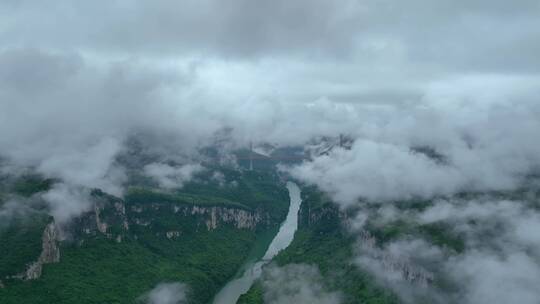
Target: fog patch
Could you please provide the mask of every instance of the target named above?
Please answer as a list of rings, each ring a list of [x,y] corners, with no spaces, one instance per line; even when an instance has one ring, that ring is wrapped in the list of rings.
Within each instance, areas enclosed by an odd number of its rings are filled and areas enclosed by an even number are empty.
[[[226,185],[227,181],[224,174],[222,172],[218,171],[215,171],[212,173],[211,180],[217,183],[220,187],[224,187]]]
[[[540,259],[540,237],[537,232],[540,228],[540,212],[532,206],[530,202],[524,201],[495,199],[487,197],[473,200],[439,200],[436,204],[417,215],[419,223],[433,223],[442,222],[450,224],[454,231],[465,235],[469,246],[475,248],[488,245],[504,252],[508,252],[524,250],[529,254],[533,254]]]
[[[540,240],[536,232],[540,229],[540,212],[534,207],[536,197],[529,201],[507,200],[488,195],[484,195],[473,199],[444,199],[434,200],[431,206],[421,210],[409,210],[402,214],[397,214],[389,208],[385,206],[372,213],[382,226],[396,220],[408,221],[410,225],[445,224],[446,231],[463,239],[465,247],[463,251],[457,252],[446,247],[433,244],[430,239],[417,234],[406,234],[382,244],[378,244],[377,240],[365,231],[353,230],[359,235],[356,247],[355,263],[362,269],[369,271],[381,284],[390,288],[406,303],[416,303],[421,300],[426,300],[432,303],[493,303],[502,304],[511,302],[534,303],[540,298],[540,293],[536,287],[540,284]]]
[[[139,299],[140,302],[147,304],[183,304],[187,303],[187,295],[188,289],[187,285],[180,283],[160,283],[153,289]]]
[[[0,229],[11,226],[10,225],[14,219],[26,219],[29,214],[37,213],[37,211],[30,207],[24,202],[19,199],[9,199],[4,203],[0,205]]]
[[[405,303],[415,303],[420,299],[428,300],[432,303],[442,303],[442,296],[431,288],[435,278],[434,268],[445,256],[445,252],[440,248],[429,244],[423,240],[419,239],[402,239],[379,246],[376,239],[365,233],[358,241],[356,248],[356,256],[354,261],[361,269],[366,270],[371,273],[381,286],[384,286],[396,292]]]
[[[292,264],[281,267],[271,266],[265,269],[261,279],[264,292],[264,297],[265,303],[272,304],[292,303],[307,304],[334,304],[341,303],[341,295],[337,292],[329,292],[324,286],[322,277],[319,271],[316,267],[302,264]]]
[[[53,185],[52,189],[43,194],[42,197],[47,204],[48,204],[49,212],[54,218],[59,225],[66,224],[73,218],[82,214],[92,208],[92,203],[90,195],[90,190],[77,186],[70,185],[63,183]]]
[[[84,149],[56,151],[53,155],[43,160],[36,169],[38,172],[56,177],[75,185],[101,189],[104,191],[117,196],[121,196],[123,191],[122,184],[126,179],[125,173],[121,167],[115,166],[113,163],[117,154],[121,150],[121,145],[117,140],[110,138],[105,138],[94,144]]]
[[[524,252],[515,251],[508,254],[501,255],[496,252],[482,251],[473,251],[447,262],[446,266],[453,279],[459,282],[465,290],[462,296],[465,303],[480,304],[497,303],[495,304],[516,303],[533,304],[537,303],[540,298],[540,292],[537,287],[540,283],[540,266],[538,262],[539,256],[533,257]]]
[[[157,181],[162,188],[169,189],[178,188],[182,188],[184,184],[192,179],[196,173],[203,171],[205,169],[199,164],[190,164],[182,165],[177,167],[173,166],[163,163],[152,163],[144,167],[145,174],[151,177]]]

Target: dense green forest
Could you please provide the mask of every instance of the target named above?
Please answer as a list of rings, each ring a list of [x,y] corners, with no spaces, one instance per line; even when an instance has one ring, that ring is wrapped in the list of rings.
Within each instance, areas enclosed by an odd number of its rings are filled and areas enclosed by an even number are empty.
[[[28,261],[36,261],[40,254],[42,249],[42,234],[45,227],[52,219],[46,214],[36,212],[15,217],[11,219],[9,225],[0,229],[0,258],[0,277],[4,277],[25,271]]]
[[[387,287],[378,282],[372,275],[354,263],[354,249],[358,241],[357,237],[350,229],[346,229],[344,219],[354,217],[358,210],[340,211],[329,197],[314,187],[304,186],[302,190],[302,205],[299,215],[299,227],[290,246],[277,255],[273,262],[279,267],[291,264],[305,264],[317,266],[324,278],[325,287],[330,291],[339,291],[343,296],[343,303],[366,303],[379,304],[400,303],[400,299]],[[364,202],[363,212],[369,214],[362,229],[376,240],[376,246],[381,247],[394,241],[411,238],[423,240],[442,249],[449,255],[460,255],[466,248],[465,235],[459,233],[446,222],[420,223],[413,218],[408,220],[399,217],[390,221],[380,221],[379,204]],[[526,187],[512,191],[502,191],[477,193],[473,192],[459,193],[454,199],[470,200],[486,198],[528,201],[527,197],[534,195],[530,188]],[[433,206],[437,198],[429,200],[415,199],[390,202],[397,212],[419,212]],[[248,292],[240,297],[238,304],[255,304],[264,303],[264,288],[262,282],[257,281]],[[454,288],[444,276],[435,276],[432,287],[444,292]],[[429,299],[418,298],[418,303],[432,303]],[[533,208],[540,208],[534,200],[528,203]],[[540,193],[536,189],[536,197]]]
[[[10,201],[23,205],[31,210],[32,217],[26,213],[0,227],[0,273],[4,287],[0,289],[0,303],[134,303],[142,295],[160,282],[182,282],[189,286],[189,303],[207,303],[231,277],[235,276],[247,259],[259,258],[264,252],[277,228],[288,210],[288,192],[274,171],[242,171],[224,168],[215,168],[201,173],[181,189],[161,190],[149,184],[135,184],[129,187],[123,200],[96,189],[92,190],[92,199],[102,206],[99,218],[108,223],[107,234],[85,232],[94,219],[90,214],[82,216],[64,228],[66,237],[60,244],[61,259],[59,263],[45,264],[42,276],[36,280],[24,281],[8,277],[22,272],[29,263],[36,260],[41,251],[41,238],[44,226],[51,221],[40,198],[40,192],[48,190],[54,182],[37,177],[3,180],[1,190]],[[239,229],[226,223],[210,231],[196,216],[175,215],[173,206],[224,207],[267,215],[255,229]],[[130,221],[128,230],[122,226],[122,216],[131,217],[146,224],[138,225]],[[125,214],[118,212],[115,202],[125,205]],[[211,179],[211,173],[221,171],[220,180]],[[166,235],[167,230],[179,233],[172,238]]]
[[[383,304],[398,303],[397,298],[391,293],[377,285],[369,274],[360,270],[350,262],[353,256],[352,248],[355,238],[345,231],[341,224],[337,207],[329,201],[327,197],[312,187],[303,187],[302,192],[303,200],[299,220],[299,228],[295,234],[294,240],[288,248],[279,253],[274,260],[275,264],[282,266],[293,263],[315,265],[319,268],[324,278],[326,287],[330,291],[340,291],[344,296],[343,303],[354,303]],[[238,304],[256,304],[263,303],[264,292],[260,283],[256,283],[250,290],[239,299]],[[315,221],[310,218],[310,214],[317,214],[321,216]]]
[[[117,243],[113,240],[100,238],[86,240],[83,245],[65,244],[61,247],[62,254],[61,263],[45,265],[43,275],[39,280],[25,282],[14,280],[5,282],[6,288],[0,290],[1,303],[132,303],[146,291],[151,289],[160,282],[174,282],[178,281],[188,284],[191,290],[190,297],[191,303],[206,303],[237,270],[247,257],[252,247],[256,236],[251,232],[226,228],[208,232],[203,232],[185,237],[177,241],[160,238],[145,239],[137,241],[133,240]]]

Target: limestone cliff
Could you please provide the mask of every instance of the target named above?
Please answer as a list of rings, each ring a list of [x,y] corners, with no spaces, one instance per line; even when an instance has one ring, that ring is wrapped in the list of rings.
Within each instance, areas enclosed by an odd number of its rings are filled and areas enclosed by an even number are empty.
[[[232,208],[218,207],[204,207],[194,206],[190,208],[192,216],[196,214],[203,215],[207,218],[205,222],[207,229],[210,230],[216,229],[222,223],[230,224],[239,229],[254,229],[258,223],[260,223],[262,218],[260,214],[255,212],[250,212],[245,210]]]
[[[129,230],[129,224],[126,212],[125,204],[121,199],[103,194],[94,197],[93,208],[89,211],[76,218],[72,221],[67,229],[69,231],[74,235],[76,239],[81,235],[105,235],[109,238],[114,239],[118,242],[121,242],[124,234]]]
[[[58,227],[48,216],[32,231],[32,253],[11,270],[1,275],[0,288],[9,287],[10,279],[31,280],[41,278],[44,264],[60,262],[60,242],[76,246],[81,246],[95,240],[106,238],[118,243],[134,241],[143,238],[147,239],[158,238],[181,242],[183,238],[191,238],[196,233],[220,233],[225,230],[236,229],[254,230],[270,225],[271,219],[267,211],[259,210],[254,210],[242,204],[226,201],[222,202],[214,198],[215,205],[202,199],[195,203],[181,201],[177,202],[157,199],[138,202],[123,199],[95,190],[92,194],[92,208]]]
[[[199,232],[201,228],[208,231],[214,230],[222,226],[227,225],[239,229],[245,229],[254,230],[257,226],[268,224],[268,216],[259,211],[251,211],[235,207],[221,206],[209,206],[159,203],[153,203],[148,205],[133,205],[127,212],[131,225],[138,227],[150,228],[163,218],[168,217],[171,221],[181,223],[186,222],[190,222],[193,229]],[[164,234],[170,239],[177,238],[183,233],[182,229],[171,229]]]
[[[77,236],[94,236],[103,235],[120,243],[126,237],[131,236],[137,239],[137,234],[143,231],[150,231],[157,236],[163,236],[169,239],[177,239],[188,230],[195,232],[203,230],[211,231],[224,226],[233,227],[237,229],[246,229],[253,230],[262,225],[268,225],[270,216],[258,210],[249,210],[233,206],[214,206],[196,205],[162,202],[155,202],[143,204],[127,204],[118,198],[113,201],[99,199],[94,203],[94,208],[74,220],[69,229]]]
[[[42,237],[42,250],[38,260],[30,264],[25,272],[18,275],[16,277],[21,279],[28,280],[36,279],[40,277],[42,272],[42,268],[44,264],[53,263],[59,262],[60,258],[60,249],[58,244],[59,240],[59,232],[57,227],[55,223],[51,221],[45,228]]]
[[[427,286],[433,283],[434,279],[434,274],[414,264],[408,260],[400,257],[395,256],[387,252],[380,250],[377,246],[377,241],[367,230],[361,230],[359,233],[359,240],[362,254],[367,255],[382,266],[383,270],[392,273],[396,274],[402,279],[410,283],[422,286]]]
[[[434,275],[430,272],[401,257],[394,256],[385,252],[378,247],[377,240],[369,231],[354,227],[354,222],[349,214],[340,210],[337,206],[330,204],[313,208],[308,204],[304,204],[300,210],[301,225],[323,227],[330,229],[331,226],[336,225],[337,229],[344,229],[349,232],[354,231],[353,234],[358,237],[358,242],[361,248],[361,254],[366,255],[373,261],[377,263],[382,267],[383,271],[387,271],[397,275],[406,281],[415,284],[426,286],[433,283],[434,279]],[[319,232],[324,233],[324,229]]]

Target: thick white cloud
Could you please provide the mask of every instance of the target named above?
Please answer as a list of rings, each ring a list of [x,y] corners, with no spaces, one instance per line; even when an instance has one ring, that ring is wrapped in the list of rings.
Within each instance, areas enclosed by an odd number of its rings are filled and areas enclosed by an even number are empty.
[[[4,46],[0,61],[0,115],[3,131],[0,149],[11,149],[11,154],[20,154],[15,150],[31,142],[39,152],[48,150],[51,141],[77,145],[87,140],[95,142],[106,136],[121,142],[126,132],[136,129],[154,129],[154,133],[176,133],[179,142],[191,147],[223,126],[233,126],[237,138],[288,143],[301,142],[310,136],[368,131],[379,123],[392,123],[391,113],[408,116],[410,105],[431,104],[443,100],[448,104],[460,104],[472,110],[467,103],[494,98],[511,100],[514,106],[536,95],[540,78],[534,71],[536,43],[537,1],[512,2],[478,0],[463,3],[416,0],[405,3],[396,1],[347,1],[336,4],[325,1],[281,1],[254,5],[244,0],[236,0],[226,4],[215,1],[155,1],[151,3],[114,1],[72,4],[65,1],[44,5],[28,1],[6,1],[2,3],[0,40]],[[437,132],[420,132],[418,127],[406,134],[422,141],[424,136],[444,138],[445,126],[437,126]],[[392,132],[399,132],[403,126],[397,125]],[[498,36],[490,33],[498,29]]]
[[[291,172],[294,176],[310,183],[316,184],[323,190],[333,195],[337,201],[348,205],[355,203],[360,198],[372,200],[406,199],[415,195],[425,197],[429,197],[439,193],[445,194],[454,192],[462,182],[460,174],[454,169],[447,169],[437,164],[426,156],[413,153],[406,147],[400,147],[394,145],[361,140],[356,142],[350,150],[338,149],[330,154],[317,157],[312,161],[294,168]]]
[[[42,195],[42,197],[48,205],[50,210],[50,214],[54,217],[55,221],[60,224],[65,224],[75,216],[79,215],[83,212],[90,210],[93,207],[89,191],[87,190],[64,184],[57,184],[50,190]]]
[[[366,116],[357,133],[358,138],[350,150],[336,149],[327,155],[315,156],[313,160],[291,169],[291,173],[302,180],[315,184],[333,195],[337,202],[348,205],[362,198],[372,200],[385,200],[406,199],[414,197],[429,198],[440,195],[449,195],[461,191],[508,190],[519,186],[527,175],[538,171],[540,164],[540,145],[531,139],[540,137],[539,108],[537,103],[525,100],[519,103],[510,100],[498,101],[478,101],[467,103],[450,103],[439,101],[405,109],[385,112],[373,119]],[[443,159],[434,159],[410,149],[416,147],[432,147]]]

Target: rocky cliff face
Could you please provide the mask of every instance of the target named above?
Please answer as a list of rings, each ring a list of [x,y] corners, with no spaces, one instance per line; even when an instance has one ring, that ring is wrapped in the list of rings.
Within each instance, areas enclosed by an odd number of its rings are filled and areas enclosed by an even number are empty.
[[[60,249],[58,244],[59,240],[59,232],[57,227],[55,223],[51,222],[45,227],[42,237],[42,251],[37,261],[30,264],[25,272],[18,275],[16,277],[21,279],[28,280],[36,279],[40,277],[42,272],[42,268],[44,264],[53,263],[59,262],[60,258]]]
[[[209,206],[163,203],[158,202],[147,204],[131,204],[128,208],[123,200],[111,197],[97,197],[94,203],[94,207],[89,211],[76,218],[67,226],[62,226],[62,238],[68,237],[70,241],[81,243],[88,237],[104,236],[117,242],[121,242],[127,237],[137,239],[139,233],[151,233],[157,237],[162,237],[172,240],[181,239],[183,234],[205,231],[213,231],[225,225],[237,229],[245,229],[254,230],[260,225],[266,225],[269,221],[268,216],[258,211],[252,211],[234,207],[220,206]],[[42,250],[37,260],[28,263],[25,271],[7,278],[30,280],[40,278],[44,264],[60,262],[60,249],[59,245],[61,238],[59,229],[55,223],[51,222],[44,229],[41,237]],[[0,288],[4,288],[4,284],[0,280]]]
[[[269,222],[268,217],[258,211],[250,211],[233,207],[211,206],[183,205],[177,204],[173,205],[157,203],[153,203],[149,205],[137,205],[131,206],[128,211],[128,221],[132,226],[150,228],[165,217],[171,221],[176,221],[186,223],[190,222],[189,227],[185,227],[188,225],[178,225],[185,229],[193,229],[196,231],[204,230],[211,231],[227,225],[239,229],[245,229],[254,230],[260,225],[265,225]],[[171,229],[165,233],[168,239],[177,238],[183,233],[182,229]]]
[[[250,212],[245,210],[232,208],[218,207],[203,207],[193,206],[184,210],[194,215],[201,215],[206,217],[205,223],[208,230],[213,230],[222,224],[230,224],[239,229],[253,229],[262,221],[262,216],[256,212]]]
[[[127,235],[137,238],[137,234],[144,231],[151,232],[157,236],[162,236],[172,239],[181,238],[181,235],[188,231],[195,232],[203,230],[210,231],[217,229],[223,226],[229,226],[238,229],[247,229],[254,230],[260,225],[267,225],[269,221],[268,216],[259,211],[253,211],[231,206],[208,206],[154,202],[143,204],[128,204],[118,199],[97,199],[93,209],[73,221],[70,230],[74,232],[75,236],[92,236],[103,235],[120,243]]]
[[[426,287],[434,282],[434,274],[418,266],[403,258],[395,256],[387,252],[380,250],[377,246],[377,241],[367,230],[361,230],[359,233],[359,241],[361,249],[361,254],[367,255],[371,259],[377,263],[379,263],[383,270],[397,275],[402,279],[410,283]]]
[[[313,210],[309,207],[304,209],[303,211],[301,209],[301,216],[303,215],[302,212],[306,215],[304,215],[307,220],[307,226],[314,225],[322,221],[334,220],[336,219],[340,220],[344,220],[347,216],[342,212],[337,209],[339,208],[333,207],[327,206],[329,207],[324,207]]]
[[[361,255],[367,255],[373,261],[381,265],[383,270],[395,274],[410,283],[425,286],[433,283],[434,279],[434,275],[430,272],[420,267],[415,265],[406,259],[389,254],[379,248],[377,240],[369,231],[362,229],[359,230],[352,227],[352,221],[348,214],[340,210],[337,206],[329,205],[312,209],[307,203],[302,208],[300,212],[300,216],[302,220],[301,224],[310,227],[325,227],[329,229],[334,225],[338,225],[337,229],[344,229],[347,231],[353,231],[354,235],[357,236],[359,246],[361,247]],[[319,233],[325,233],[324,229],[319,229]]]

